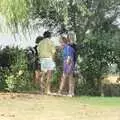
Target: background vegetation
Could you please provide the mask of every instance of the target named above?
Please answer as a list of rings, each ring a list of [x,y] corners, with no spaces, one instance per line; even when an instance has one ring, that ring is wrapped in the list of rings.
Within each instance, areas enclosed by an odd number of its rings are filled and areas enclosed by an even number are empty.
[[[79,51],[78,52],[80,60],[78,60],[78,64],[82,78],[82,83],[77,83],[76,89],[77,87],[76,93],[79,94],[96,95],[100,95],[102,91],[101,92],[102,80],[104,75],[108,74],[109,70],[109,65],[115,63],[117,64],[118,68],[118,72],[120,72],[120,35],[119,37],[120,31],[119,26],[117,20],[120,14],[120,0],[14,0],[14,2],[11,0],[0,0],[0,13],[7,19],[7,23],[13,33],[15,33],[21,25],[23,29],[28,29],[29,24],[30,20],[34,20],[38,19],[39,22],[34,25],[34,27],[43,26],[47,26],[51,30],[57,26],[61,32],[65,32],[65,30],[69,31],[73,31],[76,35],[77,45],[82,45],[85,47],[78,47]],[[21,59],[17,59],[14,63],[14,67],[10,67],[13,72],[9,72],[8,77],[4,79],[7,80],[6,84],[8,84],[9,79],[16,79],[13,81],[18,81],[13,84],[22,84],[22,87],[18,86],[21,88],[25,88],[27,79],[26,78],[26,73],[20,77],[18,76],[19,70],[26,72],[26,67],[24,59],[22,52],[17,52],[20,51],[16,49],[16,55],[20,54]],[[1,87],[2,89],[4,85],[2,83]],[[15,61],[11,59],[10,62]],[[10,66],[13,65],[11,62]],[[2,80],[5,76],[3,75]]]

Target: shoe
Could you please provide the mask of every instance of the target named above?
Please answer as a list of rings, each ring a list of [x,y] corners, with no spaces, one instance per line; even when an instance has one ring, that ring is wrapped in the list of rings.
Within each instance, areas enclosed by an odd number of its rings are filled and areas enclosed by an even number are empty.
[[[47,95],[51,95],[53,94],[49,91],[48,90]]]
[[[63,96],[61,92],[62,91],[58,91],[57,95],[59,96]]]
[[[44,92],[40,92],[40,95],[44,95]]]
[[[70,97],[74,97],[74,95],[73,94],[69,94],[66,96]]]

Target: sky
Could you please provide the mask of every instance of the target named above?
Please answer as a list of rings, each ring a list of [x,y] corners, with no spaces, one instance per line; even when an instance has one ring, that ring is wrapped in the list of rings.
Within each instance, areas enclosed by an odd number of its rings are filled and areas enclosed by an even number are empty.
[[[28,46],[34,46],[35,45],[35,41],[34,43],[35,40],[35,37],[37,36],[33,35],[29,36],[31,37],[25,36],[27,37],[21,36],[18,34],[17,34],[14,36],[11,34],[0,33],[0,46],[4,47],[9,45],[9,46],[13,47],[11,46],[19,46],[20,48],[24,48]]]
[[[4,20],[3,16],[0,15],[0,47],[4,48],[4,47],[9,45],[10,46],[19,46],[21,48],[25,48],[29,46],[35,46],[35,41],[36,37],[43,34],[46,29],[42,27],[39,27],[41,28],[35,30],[31,29],[24,34],[26,35],[23,35],[22,30],[20,27],[19,33],[14,34],[14,37],[11,33],[10,29],[7,27],[5,19]],[[53,41],[55,45],[59,45],[59,38],[54,36],[51,40],[53,40]],[[120,18],[117,18],[115,22],[113,23],[116,24],[120,29]],[[34,24],[34,22],[31,23]]]
[[[12,34],[10,28],[8,28],[7,24],[6,26],[6,21],[3,16],[0,15],[0,49],[1,47],[4,48],[6,46],[17,46],[21,48],[25,48],[29,46],[35,46],[35,41],[36,37],[40,36],[44,35],[43,34],[47,29],[43,27],[40,27],[36,29],[32,29],[32,28],[27,31],[23,34],[23,32],[20,26],[19,29],[19,33],[15,33],[14,35]],[[55,45],[59,45],[59,37],[54,36],[51,40],[53,41]],[[32,21],[31,24],[33,25],[35,21]]]
[[[13,35],[2,33],[0,33],[0,47],[4,48],[6,46],[12,46],[10,47],[15,46],[19,46],[21,48],[25,48],[29,46],[33,46],[31,47],[35,46],[35,40],[38,35],[32,34],[31,33],[31,37],[25,36],[27,37],[22,36],[21,38],[18,34],[14,37]],[[59,45],[59,42],[58,37],[52,37],[51,39],[55,45],[55,46]]]
[[[45,30],[44,28],[40,28],[42,29],[39,31],[35,30],[37,31],[30,31],[30,33],[28,32],[26,32],[24,36],[22,32],[18,33],[17,33],[13,35],[10,33],[6,33],[0,32],[0,47],[4,48],[6,46],[12,46],[10,47],[15,46],[17,46],[21,48],[25,48],[29,46],[33,46],[31,47],[35,46],[35,42],[36,36],[37,38],[40,34],[42,36]],[[57,36],[56,38],[55,36],[51,38],[51,39],[55,45],[55,46],[59,45],[59,41]]]

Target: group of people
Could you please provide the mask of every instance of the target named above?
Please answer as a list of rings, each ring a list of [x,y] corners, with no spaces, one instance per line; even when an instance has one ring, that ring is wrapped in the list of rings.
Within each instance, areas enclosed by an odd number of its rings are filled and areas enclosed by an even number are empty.
[[[37,52],[37,56],[36,62],[37,68],[35,72],[35,76],[36,82],[39,82],[41,94],[44,94],[45,92],[49,95],[55,94],[56,93],[51,93],[51,82],[53,74],[54,69],[55,71],[56,66],[54,58],[56,53],[57,52],[62,51],[62,55],[63,55],[62,59],[63,65],[63,71],[62,69],[63,74],[62,74],[60,83],[58,91],[56,94],[57,95],[63,95],[63,90],[67,81],[69,84],[69,91],[67,95],[71,97],[74,96],[74,88],[75,84],[74,75],[74,71],[77,58],[76,52],[76,48],[74,43],[73,42],[73,41],[69,35],[65,36],[63,36],[61,35],[59,42],[60,43],[59,50],[60,51],[56,50],[56,48],[52,40],[51,39],[51,34],[49,31],[45,31],[47,32],[44,32],[43,37],[38,36],[36,40],[36,44],[37,44],[35,48]]]

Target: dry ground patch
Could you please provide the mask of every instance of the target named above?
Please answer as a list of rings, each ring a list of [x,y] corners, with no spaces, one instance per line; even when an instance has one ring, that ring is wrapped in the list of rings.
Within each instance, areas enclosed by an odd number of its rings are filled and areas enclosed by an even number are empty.
[[[38,94],[31,94],[5,93],[0,93],[0,120],[107,120],[105,119],[112,120],[120,120],[120,98],[108,98],[90,97],[77,97],[73,98],[63,97],[43,96],[41,96]]]

